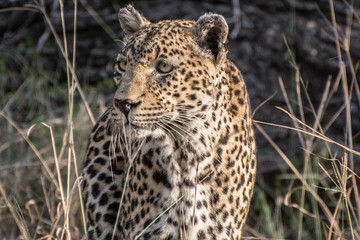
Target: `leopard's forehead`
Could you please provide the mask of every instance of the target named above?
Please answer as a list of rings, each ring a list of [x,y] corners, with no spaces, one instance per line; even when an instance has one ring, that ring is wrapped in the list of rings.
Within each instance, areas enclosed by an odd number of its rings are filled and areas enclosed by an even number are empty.
[[[161,47],[163,51],[171,56],[173,54],[168,50],[174,48],[179,48],[179,46],[187,46],[189,42],[190,36],[190,30],[194,23],[194,21],[186,20],[167,20],[156,23],[153,23],[141,29],[129,39],[126,39],[124,42],[123,54],[131,52],[133,54],[142,54],[152,52],[152,50],[158,50],[157,53],[161,49],[156,49]]]

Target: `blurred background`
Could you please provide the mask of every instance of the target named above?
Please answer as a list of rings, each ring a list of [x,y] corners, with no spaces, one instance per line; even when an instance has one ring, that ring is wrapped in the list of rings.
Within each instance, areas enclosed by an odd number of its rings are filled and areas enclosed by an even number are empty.
[[[212,0],[208,1],[132,0],[133,5],[149,20],[154,22],[165,19],[196,19],[204,13],[215,12],[224,15],[230,27],[228,58],[237,64],[245,79],[253,108],[258,149],[258,173],[255,194],[244,236],[260,239],[336,239],[359,239],[360,202],[358,186],[360,171],[360,157],[350,149],[360,151],[360,92],[359,88],[360,40],[360,0]],[[92,125],[91,112],[96,120],[110,103],[116,88],[111,78],[114,61],[121,48],[122,35],[116,12],[129,1],[80,0],[76,1],[9,0],[0,2],[0,190],[0,239],[32,238],[59,236],[71,236],[75,239],[81,236],[82,228],[78,195],[74,187]],[[74,203],[68,216],[58,209],[71,205],[71,199]],[[63,197],[59,188],[67,189]],[[279,107],[289,112],[291,116],[282,111]],[[297,175],[293,169],[297,169],[301,176]],[[332,218],[325,209],[332,213]]]

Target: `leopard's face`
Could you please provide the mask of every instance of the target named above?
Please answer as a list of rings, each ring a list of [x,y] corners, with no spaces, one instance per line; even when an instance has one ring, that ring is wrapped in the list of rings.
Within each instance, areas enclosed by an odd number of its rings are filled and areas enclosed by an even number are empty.
[[[123,51],[118,55],[114,73],[114,78],[117,86],[117,90],[114,98],[112,115],[117,122],[136,130],[144,135],[156,131],[171,131],[177,133],[184,130],[189,126],[193,126],[197,119],[203,119],[213,108],[215,92],[214,83],[215,66],[211,58],[203,58],[207,54],[196,49],[193,38],[189,31],[194,22],[188,21],[177,22],[169,21],[164,21],[144,28],[126,41]]]

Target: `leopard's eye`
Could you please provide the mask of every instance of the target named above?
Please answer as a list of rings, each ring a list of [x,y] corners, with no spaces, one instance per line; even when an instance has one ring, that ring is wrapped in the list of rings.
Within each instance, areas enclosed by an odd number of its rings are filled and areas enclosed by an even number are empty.
[[[123,60],[121,60],[118,62],[118,66],[119,70],[125,72],[126,70],[127,65],[127,61]]]
[[[161,62],[157,65],[156,70],[160,73],[165,74],[171,72],[173,70],[173,66],[169,64],[164,62]]]

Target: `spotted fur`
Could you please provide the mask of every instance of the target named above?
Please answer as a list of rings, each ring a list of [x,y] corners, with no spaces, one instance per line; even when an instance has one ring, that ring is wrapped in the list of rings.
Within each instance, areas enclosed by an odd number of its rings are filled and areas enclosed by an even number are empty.
[[[120,10],[119,17],[120,23],[125,34],[123,51],[118,55],[114,75],[117,88],[113,102],[95,126],[91,135],[83,168],[83,192],[86,209],[87,239],[111,239],[114,233],[114,239],[179,239],[216,240],[240,239],[253,191],[256,168],[255,141],[253,132],[249,101],[244,81],[237,67],[226,58],[228,26],[222,16],[215,14],[206,14],[197,21],[177,20],[167,20],[152,24],[130,5]]]

